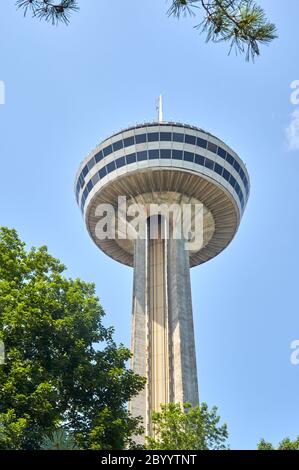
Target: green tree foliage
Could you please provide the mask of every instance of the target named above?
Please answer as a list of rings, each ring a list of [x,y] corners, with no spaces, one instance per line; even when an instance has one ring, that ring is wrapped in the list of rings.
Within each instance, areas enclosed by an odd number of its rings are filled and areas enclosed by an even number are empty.
[[[271,443],[267,442],[263,439],[262,439],[258,445],[258,450],[267,450],[265,451],[272,450],[278,450],[282,451],[291,450],[299,450],[299,436],[293,441],[288,438],[283,439],[279,444],[277,448],[274,447]]]
[[[94,285],[78,280],[71,280],[63,276],[64,266],[49,254],[46,248],[32,249],[28,252],[14,230],[2,228],[0,232],[0,338],[5,344],[5,364],[0,366],[0,449],[37,449],[41,447],[43,437],[62,427],[73,434],[79,447],[98,449],[120,449],[130,444],[132,433],[138,433],[139,420],[131,417],[126,408],[127,401],[144,387],[144,380],[125,367],[131,353],[125,347],[116,345],[113,340],[113,329],[104,327],[102,321],[104,313],[95,294]]]
[[[183,408],[180,404],[175,404],[161,405],[161,412],[153,412],[152,417],[155,437],[146,437],[146,448],[149,450],[223,450],[227,449],[226,442],[228,435],[226,424],[219,425],[220,418],[217,414],[217,408],[213,407],[210,412],[206,403],[202,403],[199,407],[193,407],[189,404],[185,404]]]
[[[200,23],[194,27],[201,32],[205,32],[207,41],[220,42],[229,42],[229,52],[233,49],[237,52],[245,53],[247,60],[252,59],[260,55],[260,45],[269,43],[277,37],[275,25],[269,22],[263,9],[253,0],[170,0],[170,6],[168,12],[169,16],[174,16],[178,18],[188,15],[195,16],[200,15]],[[35,17],[54,23],[63,22],[67,25],[72,13],[79,10],[79,4],[78,0],[17,0],[16,5],[23,10],[25,15],[29,12]]]
[[[21,448],[23,440],[23,436],[25,432],[28,422],[27,416],[25,413],[22,418],[17,418],[16,413],[11,409],[4,413],[0,413],[0,450],[6,449],[7,450],[17,450]]]

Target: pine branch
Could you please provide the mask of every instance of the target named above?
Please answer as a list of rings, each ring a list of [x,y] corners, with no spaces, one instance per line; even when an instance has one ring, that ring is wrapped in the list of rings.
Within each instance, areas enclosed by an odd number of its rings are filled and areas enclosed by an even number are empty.
[[[167,13],[168,13],[168,16],[174,16],[178,18],[189,15],[191,16],[195,16],[194,8],[198,5],[194,5],[200,1],[201,0],[172,0],[172,4],[169,9]]]
[[[79,8],[77,0],[61,0],[57,1],[43,0],[17,0],[16,5],[18,9],[23,9],[24,15],[25,17],[29,12],[33,17],[50,22],[54,25],[60,22],[67,24],[69,23],[71,14],[74,12],[79,10]]]
[[[202,21],[195,28],[202,32],[206,33],[206,41],[219,42],[230,42],[229,54],[234,49],[236,53],[240,52],[246,54],[246,60],[255,59],[255,57],[260,55],[260,45],[269,43],[277,37],[277,33],[275,25],[269,22],[263,9],[252,0],[171,0],[172,4],[168,12],[169,15],[179,17],[182,15],[195,15],[194,8],[201,9],[204,17]]]
[[[269,43],[277,37],[277,33],[275,25],[269,22],[263,9],[253,0],[170,0],[171,4],[167,15],[179,18],[182,16],[196,16],[196,13],[202,13],[203,19],[195,28],[206,34],[206,40],[214,42],[229,42],[229,54],[233,49],[237,53],[244,53],[246,56],[246,60],[253,59],[260,54],[260,46]],[[72,13],[79,10],[78,0],[16,0],[17,8],[23,9],[24,15],[30,14],[34,17],[48,21],[54,25],[60,22],[68,24]]]

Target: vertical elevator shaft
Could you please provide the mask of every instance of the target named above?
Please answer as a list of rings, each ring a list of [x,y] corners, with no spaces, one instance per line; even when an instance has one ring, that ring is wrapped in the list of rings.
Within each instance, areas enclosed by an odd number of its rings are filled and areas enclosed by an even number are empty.
[[[169,340],[167,298],[167,242],[163,234],[164,230],[162,218],[158,217],[148,221],[148,276],[147,280],[148,302],[147,308],[148,314],[148,376],[150,385],[148,388],[148,410],[158,410],[162,402],[164,404],[169,403]],[[152,432],[150,424],[150,416],[148,416],[149,427],[149,431]]]
[[[156,216],[154,222],[149,219],[146,239],[139,239],[135,240],[134,265],[133,310],[132,317],[132,359],[131,366],[135,373],[146,377],[147,381],[145,389],[136,397],[131,400],[130,409],[133,415],[142,417],[146,435],[152,435],[151,412],[159,409],[160,405],[172,402],[178,403],[189,402],[194,405],[198,404],[198,389],[190,280],[189,254],[185,247],[185,240],[173,239],[171,227],[167,232],[166,237],[165,220],[160,216]]]

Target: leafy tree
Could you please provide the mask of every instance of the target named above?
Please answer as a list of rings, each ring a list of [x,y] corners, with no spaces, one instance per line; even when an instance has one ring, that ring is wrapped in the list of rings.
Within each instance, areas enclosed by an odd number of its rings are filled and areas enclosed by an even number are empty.
[[[170,0],[171,5],[168,11],[169,16],[174,16],[178,18],[188,15],[195,16],[197,12],[201,17],[201,22],[194,27],[201,32],[205,32],[207,41],[220,42],[230,42],[230,52],[233,48],[236,52],[246,53],[247,61],[250,57],[253,59],[260,54],[260,45],[269,43],[277,37],[275,25],[268,21],[264,10],[253,0]],[[79,5],[77,0],[59,0],[55,1],[45,0],[18,0],[16,3],[18,8],[22,8],[25,15],[30,11],[33,16],[56,24],[61,21],[68,24],[71,13],[79,10]]]
[[[113,340],[113,329],[104,327],[102,323],[104,313],[95,294],[94,285],[77,279],[71,280],[63,276],[64,266],[49,254],[46,247],[32,248],[28,253],[15,231],[3,227],[0,231],[0,340],[4,342],[6,351],[5,364],[0,366],[0,449],[37,449],[41,447],[43,437],[62,427],[73,433],[79,448],[120,449],[130,444],[132,435],[141,432],[138,419],[131,417],[127,410],[126,403],[143,388],[144,380],[125,367],[131,352],[123,346],[117,346]]]
[[[23,437],[26,427],[28,424],[27,416],[25,415],[21,418],[17,418],[16,414],[13,410],[9,410],[5,413],[0,413],[0,450],[6,449],[7,450],[16,450],[21,448]]]
[[[207,405],[208,404],[204,403],[197,407],[193,407],[187,403],[183,407],[179,404],[175,404],[161,405],[161,411],[152,413],[152,419],[155,437],[146,437],[146,448],[150,450],[223,450],[227,449],[226,442],[228,435],[226,424],[219,426],[220,417],[217,414],[217,408],[213,407],[210,412]]]
[[[270,443],[265,441],[263,438],[258,445],[258,450],[278,450],[282,451],[291,450],[299,450],[299,436],[293,441],[288,438],[283,439],[278,445],[277,449]]]

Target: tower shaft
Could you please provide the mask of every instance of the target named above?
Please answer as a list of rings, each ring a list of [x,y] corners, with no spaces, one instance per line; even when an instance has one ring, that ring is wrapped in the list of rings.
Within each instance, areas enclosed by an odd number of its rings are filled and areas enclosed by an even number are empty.
[[[194,405],[198,404],[198,390],[194,334],[190,278],[189,255],[183,239],[179,240],[173,239],[171,232],[165,240],[163,236],[163,220],[159,219],[154,238],[148,234],[147,240],[137,239],[135,243],[134,256],[134,278],[132,324],[132,369],[136,373],[147,378],[146,388],[130,402],[130,410],[134,416],[142,416],[146,435],[153,435],[151,420],[151,410],[159,410],[160,405],[172,402],[189,402]]]

